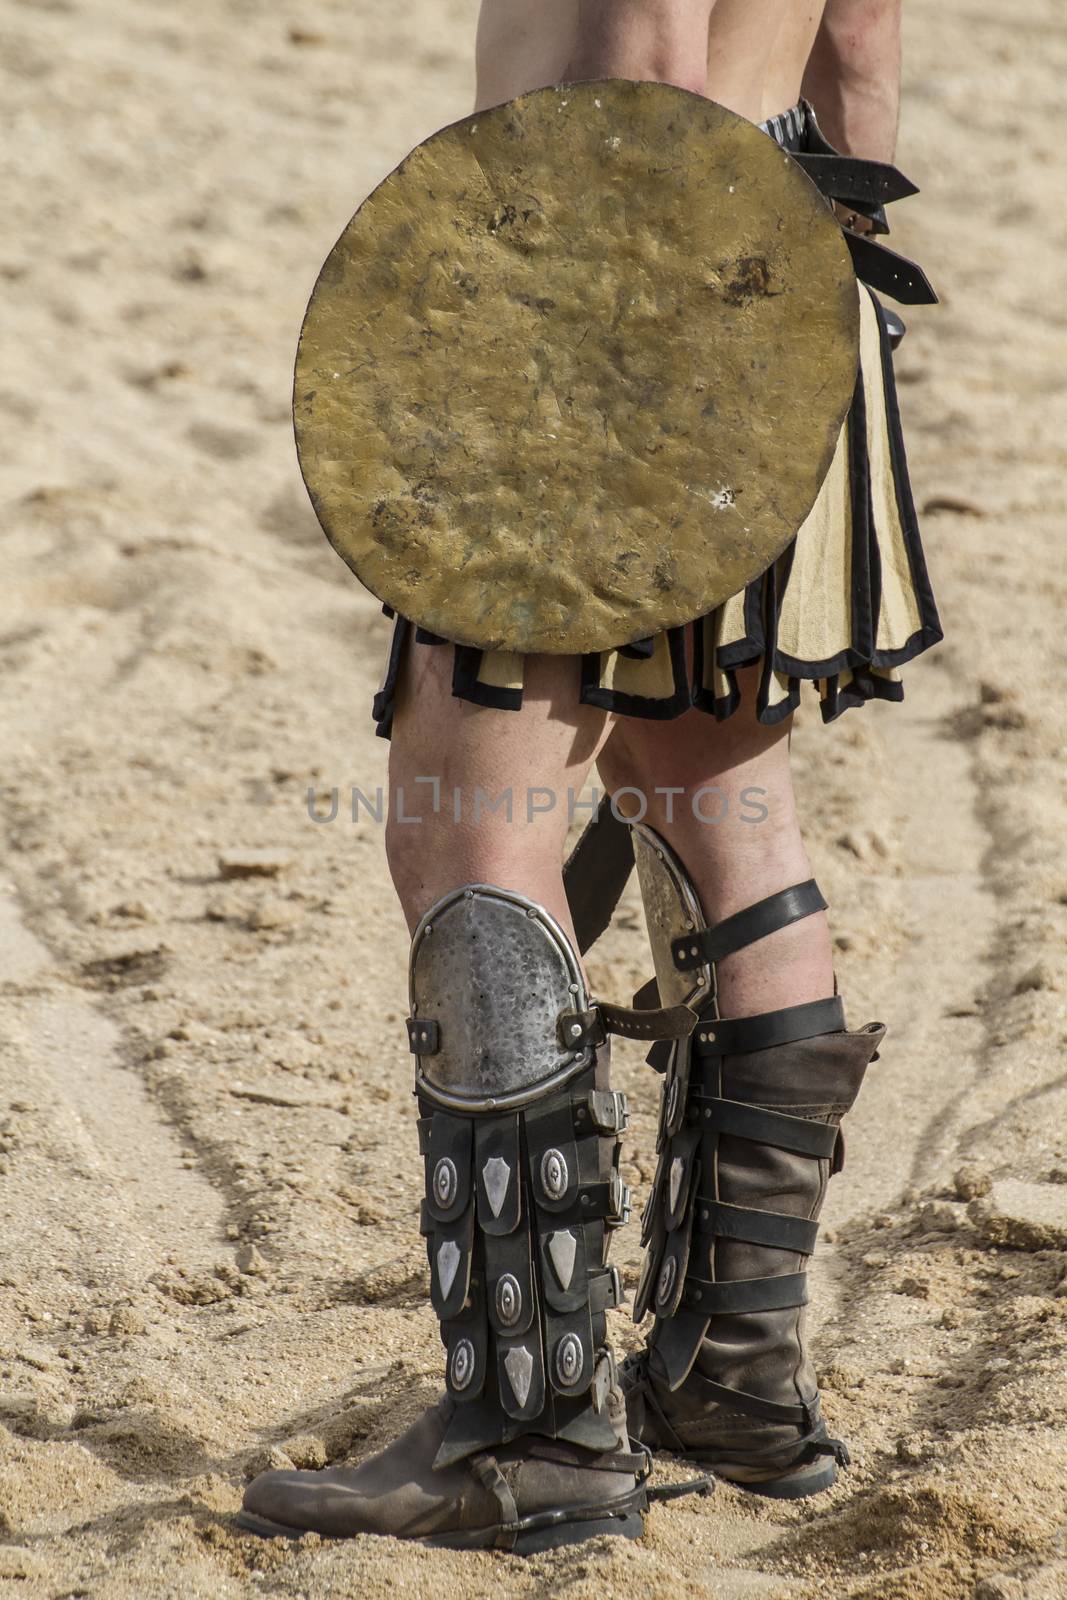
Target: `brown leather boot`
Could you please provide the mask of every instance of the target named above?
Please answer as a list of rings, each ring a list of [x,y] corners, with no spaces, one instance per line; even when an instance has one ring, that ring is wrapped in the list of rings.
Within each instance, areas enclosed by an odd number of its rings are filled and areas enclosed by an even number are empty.
[[[683,866],[652,830],[635,828],[635,843],[661,997],[694,1004],[701,1017],[690,1039],[673,1047],[666,1069],[656,1181],[645,1213],[643,1238],[648,1250],[634,1308],[635,1321],[652,1308],[657,1318],[646,1350],[623,1365],[632,1435],[651,1448],[671,1450],[714,1468],[716,1474],[764,1495],[792,1499],[824,1490],[848,1461],[846,1446],[829,1437],[820,1415],[817,1383],[805,1342],[806,1260],[812,1252],[828,1179],[843,1163],[841,1116],[851,1107],[885,1030],[879,1023],[849,1034],[838,997],[742,1019],[719,1019],[715,999],[714,962],[825,906],[813,882],[792,887],[709,929]]]
[[[429,1254],[432,1299],[446,1349],[447,1396],[387,1449],[356,1468],[264,1473],[249,1486],[239,1522],[254,1533],[345,1537],[373,1533],[462,1548],[499,1548],[524,1553],[607,1534],[638,1538],[646,1505],[647,1451],[628,1447],[625,1405],[606,1335],[605,1311],[622,1299],[618,1275],[606,1262],[610,1230],[629,1214],[629,1195],[618,1174],[618,1137],[626,1122],[625,1099],[607,1088],[602,1026],[570,943],[549,914],[520,895],[472,884],[440,900],[421,922],[412,944],[409,1042],[415,1057],[426,1190],[421,1223]]]
[[[625,1406],[617,1389],[613,1409],[621,1445],[617,1451],[599,1453],[545,1438],[526,1437],[439,1468],[434,1466],[455,1407],[447,1397],[421,1415],[392,1445],[356,1467],[334,1467],[319,1471],[272,1471],[259,1475],[249,1487],[238,1522],[259,1535],[297,1538],[311,1529],[328,1538],[348,1538],[364,1533],[418,1540],[425,1545],[455,1548],[498,1548],[524,1555],[599,1535],[640,1537],[645,1496],[640,1486],[648,1470],[644,1452],[632,1452],[626,1442]]]

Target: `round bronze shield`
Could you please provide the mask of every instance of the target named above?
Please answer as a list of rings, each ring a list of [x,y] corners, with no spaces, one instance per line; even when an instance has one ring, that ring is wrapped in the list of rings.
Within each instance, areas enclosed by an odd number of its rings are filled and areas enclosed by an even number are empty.
[[[808,514],[829,466],[856,382],[858,293],[847,248],[831,210],[794,161],[754,125],[708,100],[668,85],[613,80],[542,89],[449,126],[419,145],[360,207],[327,259],[306,312],[296,363],[294,408],[301,470],[327,537],[364,584],[397,611],[446,639],[480,648],[561,653],[611,649],[696,618],[735,593],[780,554]]]

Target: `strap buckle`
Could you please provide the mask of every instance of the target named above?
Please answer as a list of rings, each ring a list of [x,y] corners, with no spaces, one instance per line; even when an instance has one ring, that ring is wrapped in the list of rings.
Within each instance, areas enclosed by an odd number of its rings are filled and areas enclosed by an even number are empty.
[[[629,1221],[632,1209],[632,1188],[624,1183],[617,1169],[613,1169],[609,1186],[609,1212],[604,1224],[608,1227],[615,1228],[623,1226]]]
[[[625,1094],[617,1090],[592,1090],[578,1105],[579,1116],[585,1110],[596,1131],[621,1135],[629,1126],[628,1102]]]
[[[606,1031],[599,1007],[595,1006],[586,1011],[560,1013],[557,1020],[557,1036],[561,1044],[568,1050],[579,1051],[589,1046],[599,1046],[605,1042]]]

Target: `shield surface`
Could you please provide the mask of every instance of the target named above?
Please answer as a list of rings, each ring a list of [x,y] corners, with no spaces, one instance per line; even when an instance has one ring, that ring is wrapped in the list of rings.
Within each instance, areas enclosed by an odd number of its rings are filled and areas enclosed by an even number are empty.
[[[853,395],[857,369],[858,297],[851,257],[828,205],[790,156],[754,125],[707,99],[667,85],[613,80],[547,88],[454,123],[420,144],[360,207],[327,259],[308,305],[296,361],[294,409],[300,467],[326,537],[369,590],[397,611],[446,640],[487,649],[568,653],[616,648],[705,614],[763,571],[785,548],[814,504]]]

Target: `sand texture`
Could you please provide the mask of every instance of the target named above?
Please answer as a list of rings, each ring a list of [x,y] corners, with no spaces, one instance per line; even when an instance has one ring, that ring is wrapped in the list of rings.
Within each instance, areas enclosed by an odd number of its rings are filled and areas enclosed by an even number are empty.
[[[416,1220],[419,1186],[402,975],[407,943],[374,821],[347,819],[346,791],[383,784],[386,750],[366,715],[389,627],[320,534],[296,474],[287,398],[297,331],[318,268],[357,203],[416,141],[470,106],[473,0],[310,0],[282,8],[250,0],[9,0],[2,8],[5,359],[0,375],[0,657],[4,693],[0,820],[0,1595],[128,1600],[164,1597],[504,1596],[1044,1600],[1067,1594],[1067,862],[1064,523],[1067,337],[1062,100],[1067,51],[1060,0],[913,0],[907,10],[907,97],[900,163],[923,187],[893,232],[942,289],[941,309],[916,312],[898,360],[915,481],[948,642],[907,673],[907,704],[852,711],[827,731],[808,708],[794,741],[815,871],[833,906],[841,985],[854,1026],[877,1016],[892,1030],[854,1114],[814,1276],[820,1370],[831,1424],[851,1441],[856,1464],[831,1493],[805,1506],[761,1505],[733,1489],[655,1509],[639,1545],[571,1550],[536,1562],[414,1550],[386,1541],[268,1546],[234,1529],[243,1480],[267,1461],[319,1464],[376,1449],[438,1391],[439,1356]],[[634,893],[590,963],[596,989],[623,999],[647,972]],[[636,1110],[624,1164],[642,1199],[653,1171],[654,1087],[637,1047],[617,1053]],[[309,822],[306,795],[343,791],[336,822]],[[618,1256],[632,1289],[638,1263],[636,1226]]]

